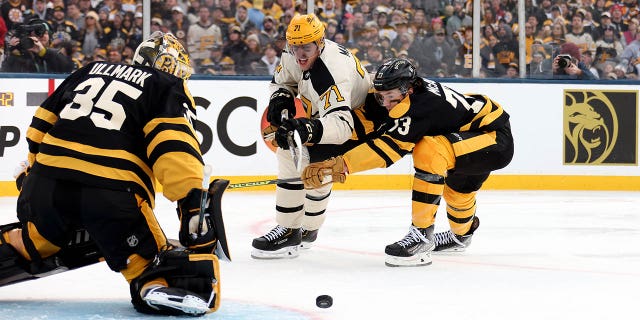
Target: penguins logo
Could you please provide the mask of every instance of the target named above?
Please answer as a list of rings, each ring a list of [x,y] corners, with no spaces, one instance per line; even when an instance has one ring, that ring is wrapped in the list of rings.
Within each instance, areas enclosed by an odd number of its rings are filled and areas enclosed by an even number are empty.
[[[613,104],[603,92],[594,91],[590,92],[565,92],[564,124],[565,146],[565,162],[572,164],[602,164],[611,153],[615,146],[617,140],[619,127],[617,115]]]

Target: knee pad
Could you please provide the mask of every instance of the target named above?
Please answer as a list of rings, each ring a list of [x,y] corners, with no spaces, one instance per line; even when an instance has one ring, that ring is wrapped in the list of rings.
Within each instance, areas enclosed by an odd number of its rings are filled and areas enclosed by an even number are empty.
[[[160,252],[149,267],[138,277],[131,282],[130,287],[130,292],[134,308],[141,313],[154,314],[167,314],[152,308],[143,301],[140,294],[143,287],[147,282],[159,278],[164,278],[169,287],[180,288],[188,291],[198,296],[205,301],[209,301],[210,312],[216,311],[219,306],[219,295],[220,291],[219,284],[219,269],[218,260],[216,256],[212,254],[199,254],[191,252],[183,248],[172,248],[172,249]]]

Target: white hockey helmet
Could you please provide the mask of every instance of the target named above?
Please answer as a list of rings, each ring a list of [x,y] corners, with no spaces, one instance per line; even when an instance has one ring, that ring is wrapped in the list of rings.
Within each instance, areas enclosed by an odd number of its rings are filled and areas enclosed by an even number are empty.
[[[136,50],[132,60],[132,65],[138,65],[149,66],[159,70],[173,75],[186,80],[192,75],[193,69],[190,64],[190,60],[187,52],[182,45],[172,33],[164,33],[160,31],[155,31],[150,37],[139,45]]]

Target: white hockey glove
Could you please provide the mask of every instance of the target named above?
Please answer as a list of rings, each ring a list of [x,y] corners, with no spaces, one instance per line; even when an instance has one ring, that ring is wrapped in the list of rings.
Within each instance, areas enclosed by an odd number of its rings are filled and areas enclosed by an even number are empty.
[[[24,160],[23,162],[22,160],[14,170],[14,172],[13,176],[16,182],[16,186],[19,191],[22,189],[22,186],[24,179],[28,174],[30,170],[30,164],[28,160]]]
[[[190,249],[203,249],[203,251],[212,252],[216,243],[216,239],[211,220],[210,214],[208,210],[210,200],[207,191],[202,189],[195,188],[190,190],[186,197],[178,201],[177,211],[180,221],[179,240],[181,244]]]

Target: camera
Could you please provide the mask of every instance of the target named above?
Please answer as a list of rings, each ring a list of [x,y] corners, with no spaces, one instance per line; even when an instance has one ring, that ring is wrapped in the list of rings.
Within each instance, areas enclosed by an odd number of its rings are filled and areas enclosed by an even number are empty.
[[[572,61],[572,57],[570,55],[566,54],[562,54],[558,55],[558,66],[561,68],[565,68],[571,65]]]
[[[36,37],[41,37],[44,33],[48,31],[48,25],[42,20],[38,21],[31,21],[27,24],[21,24],[15,27],[13,35],[21,40],[18,47],[21,51],[25,51],[33,48],[35,44],[33,39],[31,39],[32,32]]]

